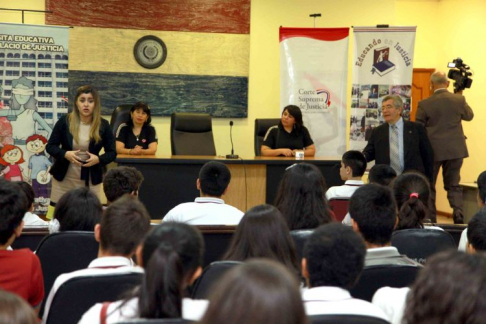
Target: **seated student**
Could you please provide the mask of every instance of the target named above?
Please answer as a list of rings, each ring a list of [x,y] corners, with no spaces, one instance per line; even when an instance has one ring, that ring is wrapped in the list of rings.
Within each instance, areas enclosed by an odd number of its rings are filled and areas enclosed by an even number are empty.
[[[141,272],[141,269],[136,268],[131,258],[134,254],[136,249],[139,245],[150,228],[150,217],[143,204],[133,197],[127,195],[117,200],[107,208],[101,219],[101,223],[96,225],[95,230],[95,238],[100,243],[98,257],[89,264],[88,268],[60,275],[55,281],[46,301],[43,319],[44,324],[46,322],[49,312],[49,308],[56,293],[60,286],[68,280],[76,277],[134,272]]]
[[[49,223],[40,218],[39,216],[33,213],[34,209],[34,199],[35,195],[34,191],[32,187],[29,183],[23,181],[21,182],[16,182],[16,184],[20,186],[21,190],[25,193],[27,199],[28,205],[28,210],[25,214],[23,219],[25,227],[34,226],[48,226]]]
[[[284,265],[293,273],[297,276],[300,276],[300,270],[296,254],[295,247],[288,228],[280,212],[274,207],[266,204],[253,207],[245,213],[233,236],[227,251],[222,259],[234,261],[245,261],[252,258],[263,258],[272,259]]]
[[[353,194],[355,190],[364,184],[362,180],[363,175],[366,170],[367,163],[365,158],[363,154],[359,151],[350,150],[344,153],[342,157],[340,172],[340,176],[343,181],[345,181],[345,184],[341,186],[334,186],[328,189],[326,193],[326,197],[329,201],[329,199],[337,197],[341,197],[350,198]]]
[[[6,250],[21,234],[23,226],[23,218],[27,210],[27,200],[24,193],[15,183],[0,179],[0,288],[18,295],[27,301],[37,311],[44,297],[44,286],[42,270],[38,257],[28,249]]]
[[[381,309],[364,300],[352,298],[348,290],[355,285],[363,269],[366,248],[362,238],[349,227],[338,223],[324,225],[316,229],[309,238],[304,249],[304,257],[302,261],[302,271],[309,288],[303,291],[303,299],[307,315],[330,314],[347,314],[371,316],[387,320],[386,316]]]
[[[243,212],[232,206],[225,204],[221,197],[227,192],[231,177],[230,171],[226,165],[220,162],[212,161],[203,165],[200,171],[196,184],[201,196],[195,199],[195,202],[184,203],[180,204],[169,211],[163,219],[163,221],[170,221],[183,222],[192,225],[237,225],[243,216]]]
[[[486,171],[483,171],[478,177],[477,181],[478,191],[477,200],[479,209],[480,208],[482,208],[486,206]],[[459,242],[458,249],[460,251],[466,251],[467,245],[467,235],[468,229],[467,228],[462,232],[461,237]]]
[[[391,246],[391,237],[397,221],[396,209],[396,204],[390,189],[386,187],[374,184],[367,184],[357,189],[350,200],[349,211],[351,218],[353,229],[362,235],[367,249],[365,260],[365,266],[393,264],[400,265],[413,265],[421,267],[419,263],[399,254],[397,249]]]
[[[315,154],[315,146],[313,141],[310,136],[309,132],[303,123],[302,117],[302,113],[299,107],[294,105],[289,105],[284,108],[281,119],[281,121],[278,126],[274,126],[269,128],[265,136],[261,149],[261,156],[283,156],[287,157],[294,156],[297,150],[304,150],[304,155],[312,158]]]
[[[97,196],[90,191],[88,187],[81,187],[70,190],[61,197],[57,203],[55,208],[53,218],[49,224],[49,231],[51,234],[61,231],[94,231],[95,225],[100,222],[102,211],[102,206]]]
[[[149,106],[145,103],[141,102],[137,102],[132,107],[130,111],[130,115],[126,123],[120,125],[116,133],[116,150],[118,154],[141,155],[154,155],[157,150],[158,141],[155,128],[151,124],[151,114]]]
[[[484,297],[486,293],[486,257],[482,254],[468,254],[452,250],[448,250],[439,253],[430,258],[425,267],[419,274],[411,288],[392,288],[388,287],[382,288],[376,292],[373,298],[373,303],[385,311],[390,322],[394,324],[409,323],[419,324],[440,323],[483,323],[486,306],[486,301]]]
[[[139,190],[142,183],[144,179],[143,175],[137,169],[133,167],[124,166],[120,166],[109,170],[104,177],[103,182],[103,188],[108,204],[113,202],[125,194],[130,194],[134,196],[138,196]]]
[[[486,251],[486,208],[482,208],[481,210],[476,213],[468,223],[467,234],[467,252],[472,253]]]
[[[334,221],[334,216],[331,211],[325,198],[326,184],[321,172],[316,166],[308,163],[299,163],[287,168],[279,186],[275,202],[275,206],[277,207],[284,217],[290,230],[307,229],[317,228],[320,225]]]
[[[419,228],[424,228],[424,222],[430,222],[428,205],[430,194],[430,186],[428,180],[421,173],[410,171],[402,174],[395,179],[393,186],[393,190],[399,213],[398,214],[398,223],[395,230]],[[426,228],[432,229],[443,230],[442,228],[435,226],[426,226]]]
[[[184,290],[202,274],[202,261],[204,250],[204,241],[200,232],[195,228],[186,224],[170,222],[164,222],[153,229],[146,237],[142,247],[137,249],[137,259],[141,266],[145,268],[145,275],[141,286],[133,291],[126,299],[111,303],[96,304],[84,314],[79,324],[99,324],[101,312],[106,312],[106,324],[116,323],[140,318],[150,319],[161,318],[182,318],[192,321],[198,321],[204,313],[207,307],[207,300],[193,300],[183,297]]]
[[[205,324],[285,324],[304,324],[308,323],[300,295],[298,281],[285,267],[275,261],[263,259],[254,259],[227,271],[209,298],[209,307],[200,323]]]
[[[397,174],[395,170],[388,165],[384,164],[375,164],[370,170],[368,176],[368,181],[369,183],[373,183],[385,186],[390,186],[397,176]]]
[[[29,304],[17,295],[0,289],[0,323],[5,324],[38,324],[37,315]]]

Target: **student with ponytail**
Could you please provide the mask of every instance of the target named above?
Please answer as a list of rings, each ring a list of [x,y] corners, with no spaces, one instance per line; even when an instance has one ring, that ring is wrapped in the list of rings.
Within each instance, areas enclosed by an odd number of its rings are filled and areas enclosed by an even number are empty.
[[[159,318],[183,318],[187,320],[196,321],[202,317],[207,307],[207,301],[203,300],[196,301],[183,297],[186,289],[202,272],[202,261],[204,249],[204,242],[200,233],[197,229],[189,225],[182,223],[165,222],[158,226],[148,234],[142,246],[137,251],[137,259],[140,265],[145,268],[145,274],[141,286],[130,292],[124,300],[111,303],[96,304],[86,312],[79,323],[108,324],[138,318],[154,319]]]

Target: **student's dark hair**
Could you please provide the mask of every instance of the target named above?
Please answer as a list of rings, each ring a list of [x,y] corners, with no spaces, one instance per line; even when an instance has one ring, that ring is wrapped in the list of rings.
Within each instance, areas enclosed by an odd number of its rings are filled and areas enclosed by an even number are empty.
[[[149,125],[151,122],[151,112],[149,107],[146,103],[142,102],[136,102],[131,108],[126,125],[130,127],[131,130],[134,126],[133,121],[131,117],[131,114],[135,111],[140,109],[147,114],[148,117],[146,123],[145,121],[144,126],[147,125]]]
[[[478,177],[477,181],[478,189],[478,193],[480,198],[483,205],[486,205],[486,171],[483,171]]]
[[[452,250],[448,250],[437,254],[427,260],[425,268],[420,271],[407,297],[403,320],[404,323],[425,324],[454,323],[468,323],[475,324],[484,323],[484,312],[486,308],[486,264],[486,257],[482,254],[469,254]]]
[[[27,210],[29,210],[34,202],[35,197],[35,193],[31,185],[28,183],[24,181],[19,181],[21,182],[15,182],[25,194],[27,199]]]
[[[295,119],[295,125],[294,125],[297,135],[301,132],[303,125],[304,127],[302,113],[299,107],[295,105],[288,105],[283,109],[282,114],[286,111]]]
[[[323,224],[334,221],[327,201],[325,195],[327,189],[325,181],[319,169],[314,165],[306,163],[299,163],[287,169],[280,183],[276,198],[275,205],[280,211],[286,220],[290,230],[303,229],[311,229]]]
[[[27,302],[17,295],[7,291],[0,290],[0,323],[5,324],[38,324],[37,316],[31,306]]]
[[[390,186],[393,181],[397,176],[397,174],[395,170],[388,165],[384,164],[375,164],[370,170],[368,175],[369,183],[372,183],[381,185],[386,186]]]
[[[475,214],[471,219],[468,224],[467,233],[467,238],[469,243],[473,246],[476,251],[486,251],[486,207],[484,207]]]
[[[350,167],[352,171],[352,176],[355,177],[361,177],[365,173],[367,165],[366,159],[362,152],[354,150],[350,150],[350,151],[345,152],[342,157],[342,163],[343,163],[345,167]]]
[[[24,192],[13,182],[5,181],[7,180],[0,179],[0,244],[6,244],[14,232],[15,229],[20,225],[27,210],[27,199]]]
[[[240,324],[250,323],[255,324],[307,324],[307,317],[305,313],[297,280],[286,268],[272,260],[254,259],[232,269],[222,277],[209,297],[209,306],[201,322],[205,324],[221,324],[225,323]]]
[[[430,194],[430,186],[428,181],[422,174],[414,172],[407,173],[403,173],[395,179],[393,186],[394,195],[397,204],[399,221],[396,229],[423,228],[424,221],[428,219],[429,211],[428,207]]]
[[[394,229],[397,216],[396,203],[390,188],[374,184],[367,184],[357,189],[354,193],[350,200],[349,209],[349,213],[352,219],[357,223],[359,230],[365,241],[372,244],[383,245],[389,243]]]
[[[366,252],[366,247],[362,238],[352,228],[339,223],[328,224],[323,225],[316,229],[308,239],[304,249],[304,256],[307,262],[307,269],[309,276],[310,287],[331,286],[341,287],[349,290],[355,285],[363,269]]]
[[[273,206],[265,204],[256,206],[248,210],[240,222],[233,236],[227,251],[223,258],[224,260],[241,261],[245,261],[251,258],[263,258],[272,259],[284,265],[294,273],[299,276],[300,270],[299,263],[297,259],[295,247],[288,228],[280,212]]]
[[[113,202],[125,194],[130,194],[138,191],[144,178],[140,171],[133,167],[124,166],[120,166],[109,170],[104,177],[103,182],[103,189],[108,201]]]
[[[100,244],[102,249],[110,252],[115,255],[120,255],[125,256],[133,254],[138,245],[141,243],[150,228],[150,217],[144,205],[137,198],[127,194],[120,198],[110,205],[108,207],[101,218],[100,229]]]
[[[95,225],[101,221],[102,207],[98,197],[94,194],[86,187],[79,187],[71,190],[67,192],[60,198],[55,207],[53,218],[58,220],[60,224],[60,231],[94,231]]]
[[[138,297],[139,317],[144,318],[180,318],[182,314],[182,303],[183,293],[193,275],[201,265],[204,252],[204,242],[201,234],[198,229],[183,223],[165,222],[153,229],[147,236],[144,242],[142,252],[142,263],[145,269],[145,275],[141,287],[132,297]]]
[[[231,179],[231,174],[229,168],[224,164],[220,162],[215,161],[211,161],[204,164],[199,173],[199,178],[201,190],[203,194],[211,196],[218,197],[222,196],[229,184]]]

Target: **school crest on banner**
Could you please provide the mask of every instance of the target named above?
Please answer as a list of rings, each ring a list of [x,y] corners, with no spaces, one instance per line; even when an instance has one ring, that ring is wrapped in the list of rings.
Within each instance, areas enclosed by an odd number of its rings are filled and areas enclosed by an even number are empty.
[[[67,113],[68,83],[68,53],[69,31],[68,27],[58,27],[12,24],[0,24],[1,31],[0,38],[0,170],[0,176],[11,181],[28,181],[32,186],[35,193],[35,212],[39,214],[45,214],[49,203],[50,191],[50,177],[49,172],[52,162],[45,152],[46,143],[58,118]]]

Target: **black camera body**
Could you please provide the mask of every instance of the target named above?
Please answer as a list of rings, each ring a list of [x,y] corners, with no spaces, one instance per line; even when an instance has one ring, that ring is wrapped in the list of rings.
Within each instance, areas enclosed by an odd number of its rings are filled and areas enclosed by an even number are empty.
[[[472,76],[472,72],[469,72],[470,67],[464,63],[461,58],[453,59],[453,62],[448,64],[448,67],[451,68],[448,73],[448,78],[454,80],[454,92],[456,93],[471,87],[473,80],[469,77]]]

